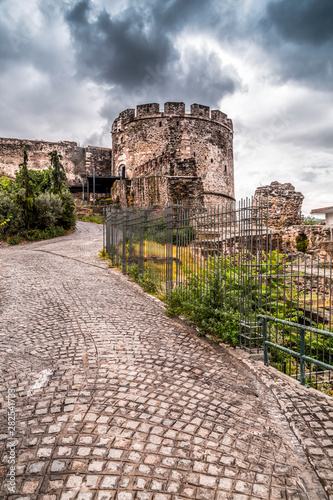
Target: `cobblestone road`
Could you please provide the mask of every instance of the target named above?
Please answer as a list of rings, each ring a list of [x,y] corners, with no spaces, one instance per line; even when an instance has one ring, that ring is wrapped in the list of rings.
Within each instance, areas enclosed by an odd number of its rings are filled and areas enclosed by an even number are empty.
[[[333,498],[333,405],[329,399],[303,388],[238,351],[213,346],[197,338],[181,324],[165,317],[163,308],[99,260],[97,255],[102,246],[101,226],[80,222],[72,236],[14,247],[0,246],[1,366],[1,399],[0,466],[1,498],[54,500],[58,499],[107,500],[235,499],[306,499],[311,500]],[[14,449],[7,428],[7,389],[15,390],[16,422]],[[15,451],[16,463],[15,494],[8,490],[7,465]]]

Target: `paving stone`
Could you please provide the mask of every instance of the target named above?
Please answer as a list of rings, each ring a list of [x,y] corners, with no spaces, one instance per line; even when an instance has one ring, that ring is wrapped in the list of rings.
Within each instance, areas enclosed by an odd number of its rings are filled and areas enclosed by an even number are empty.
[[[0,402],[5,402],[9,385],[17,388],[17,492],[14,499],[39,500],[106,500],[263,499],[305,499],[303,485],[307,491],[307,500],[320,500],[327,497],[318,476],[332,497],[333,404],[330,400],[298,385],[272,369],[251,359],[244,351],[212,346],[192,334],[182,325],[165,316],[163,307],[97,258],[102,245],[102,227],[78,221],[78,229],[68,236],[14,247],[0,245],[1,259],[0,295],[1,327],[5,334],[0,341],[0,359],[4,369],[0,374]],[[7,435],[0,439],[0,460],[6,467],[8,459]],[[0,498],[7,498],[8,492],[0,468]],[[0,426],[6,428],[6,412],[0,410]],[[33,388],[44,373],[48,374],[38,390]]]

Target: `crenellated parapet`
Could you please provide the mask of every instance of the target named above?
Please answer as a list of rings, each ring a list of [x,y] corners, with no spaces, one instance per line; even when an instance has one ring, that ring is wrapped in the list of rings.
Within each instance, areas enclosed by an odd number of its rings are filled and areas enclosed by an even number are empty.
[[[190,113],[186,113],[185,103],[181,102],[165,102],[163,111],[161,111],[158,103],[150,103],[137,105],[136,110],[132,108],[127,109],[121,112],[114,122],[112,132],[119,130],[119,127],[133,121],[150,118],[161,118],[173,116],[181,118],[196,118],[209,120],[218,122],[232,129],[232,121],[228,118],[226,114],[219,110],[210,110],[209,106],[193,103],[190,107]]]

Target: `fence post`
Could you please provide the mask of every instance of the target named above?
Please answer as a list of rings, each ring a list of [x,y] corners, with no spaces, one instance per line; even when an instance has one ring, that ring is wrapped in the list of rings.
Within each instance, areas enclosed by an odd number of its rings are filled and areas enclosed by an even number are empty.
[[[127,267],[126,258],[127,235],[127,212],[124,208],[123,215],[122,223],[123,227],[123,232],[122,251],[122,270],[123,274],[126,274]]]
[[[306,385],[305,378],[305,362],[304,358],[305,352],[305,332],[303,328],[301,328],[300,331],[300,374],[301,382],[300,380],[301,385],[305,386]]]
[[[171,292],[173,288],[173,206],[171,205],[167,211],[167,223],[166,246],[166,292],[167,294]]]
[[[264,356],[264,363],[267,367],[269,365],[268,354],[268,348],[266,343],[267,339],[267,319],[265,318],[262,319],[263,334],[263,338]]]
[[[113,229],[111,226],[111,220],[110,213],[111,212],[107,211],[105,217],[105,225],[106,223],[105,234],[106,241],[105,243],[106,251],[110,259],[112,260],[111,247],[111,232]]]
[[[105,251],[105,245],[106,247],[105,242],[105,207],[103,207],[103,248],[102,246],[103,250],[103,255]]]
[[[144,266],[144,236],[145,228],[146,216],[146,212],[147,211],[143,210],[140,212],[139,219],[139,272],[143,274]]]

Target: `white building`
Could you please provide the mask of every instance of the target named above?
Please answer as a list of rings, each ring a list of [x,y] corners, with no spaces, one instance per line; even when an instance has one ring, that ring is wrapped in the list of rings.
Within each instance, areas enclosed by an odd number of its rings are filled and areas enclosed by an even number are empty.
[[[321,208],[317,209],[313,209],[311,212],[311,214],[323,214],[325,215],[326,225],[330,225],[333,226],[333,206],[329,207]]]

